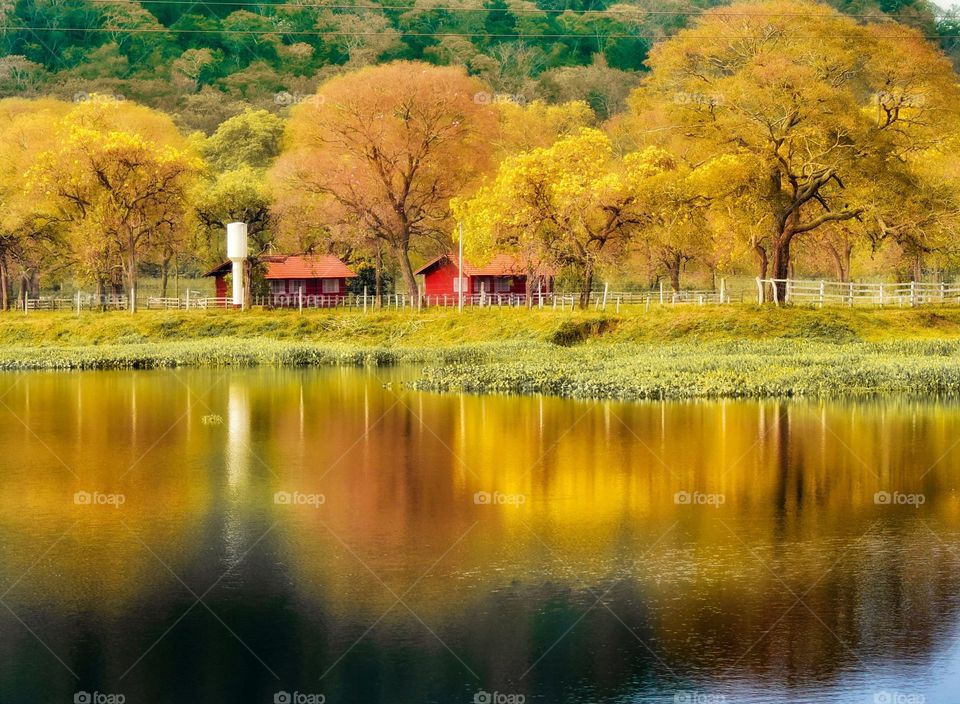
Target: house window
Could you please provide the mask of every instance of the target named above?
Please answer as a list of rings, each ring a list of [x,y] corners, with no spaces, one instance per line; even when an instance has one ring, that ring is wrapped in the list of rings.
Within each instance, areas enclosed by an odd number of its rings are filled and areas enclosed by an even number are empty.
[[[505,293],[510,292],[512,285],[512,279],[508,277],[497,277],[495,280],[495,291],[498,293]]]
[[[458,294],[462,291],[467,294],[468,290],[468,282],[467,277],[456,277],[453,281],[453,291]]]
[[[281,295],[285,294],[285,280],[270,280],[271,290],[272,295]]]
[[[336,294],[340,292],[340,284],[339,279],[322,279],[322,293],[327,294]]]

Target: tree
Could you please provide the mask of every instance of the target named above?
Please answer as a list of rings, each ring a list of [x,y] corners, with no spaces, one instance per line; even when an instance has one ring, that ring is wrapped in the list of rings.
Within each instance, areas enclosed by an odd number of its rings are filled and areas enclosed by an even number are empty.
[[[257,168],[265,168],[279,155],[285,120],[265,110],[247,109],[242,113],[225,120],[203,144],[203,154],[212,167],[220,171],[236,169],[242,166]]]
[[[50,99],[30,100],[12,98],[0,101],[0,151],[5,156],[0,162],[0,309],[7,310],[10,305],[10,293],[12,282],[12,268],[16,263],[24,272],[34,266],[40,249],[59,234],[56,212],[49,199],[34,197],[24,189],[23,176],[42,152],[56,146],[56,125],[71,108],[69,104]]]
[[[320,87],[316,100],[295,107],[289,122],[289,150],[282,155],[272,173],[279,199],[277,207],[288,208],[305,201],[314,201],[308,211],[317,213],[321,225],[331,228],[360,228],[379,241],[396,260],[410,295],[417,298],[418,289],[409,258],[410,249],[434,240],[445,240],[449,225],[449,201],[483,169],[489,157],[489,138],[496,130],[496,117],[493,108],[473,98],[487,87],[466,75],[462,68],[436,67],[410,62],[396,62],[331,79]]]
[[[191,152],[169,118],[149,109],[131,104],[91,100],[76,107],[65,117],[58,135],[59,145],[39,156],[29,176],[37,192],[55,199],[62,217],[69,222],[93,252],[99,252],[108,262],[117,254],[128,294],[130,310],[135,312],[139,267],[143,253],[173,240],[187,227],[189,215],[188,193],[195,176],[202,169],[202,161]]]
[[[639,83],[639,77],[637,73],[610,68],[602,54],[595,54],[592,63],[587,66],[563,66],[546,71],[538,77],[537,93],[551,102],[570,101],[586,101],[601,119],[606,119],[620,112],[624,109],[628,95]]]
[[[710,10],[692,27],[656,47],[650,55],[651,78],[630,99],[634,114],[661,111],[682,128],[694,151],[702,157],[733,151],[754,161],[748,180],[750,221],[759,213],[767,223],[767,231],[753,241],[762,274],[781,280],[789,277],[792,245],[824,225],[861,218],[873,204],[856,196],[868,193],[865,183],[896,184],[910,157],[918,151],[945,147],[955,128],[960,99],[954,75],[947,60],[915,31],[889,23],[861,25],[822,4],[778,1],[750,2]],[[901,198],[896,188],[887,188],[883,196],[892,203]]]
[[[265,177],[263,169],[256,169],[251,166],[245,165],[217,174],[203,183],[195,195],[195,204],[197,224],[197,236],[192,249],[210,264],[219,263],[223,260],[226,225],[232,222],[245,222],[248,227],[248,274],[252,275],[257,268],[259,258],[273,246],[276,237],[270,214],[270,198],[264,184]],[[246,287],[247,307],[252,303],[252,287]]]
[[[636,154],[624,160],[615,159],[610,141],[601,131],[584,128],[579,134],[561,139],[549,147],[535,149],[507,159],[501,165],[494,180],[484,185],[473,197],[454,201],[455,214],[462,222],[469,251],[479,259],[503,248],[515,252],[532,268],[543,263],[575,267],[581,280],[580,307],[588,307],[595,269],[615,252],[622,252],[635,228],[643,222],[644,214],[640,209],[640,181],[651,173],[650,154]]]
[[[525,104],[508,101],[496,102],[499,116],[499,133],[496,140],[497,154],[508,156],[538,147],[546,147],[563,137],[575,135],[583,128],[596,126],[596,117],[588,104],[580,100],[554,105],[550,105],[540,100]]]
[[[43,65],[33,62],[23,56],[8,55],[0,58],[0,95],[7,96],[33,94],[48,80],[49,75]]]

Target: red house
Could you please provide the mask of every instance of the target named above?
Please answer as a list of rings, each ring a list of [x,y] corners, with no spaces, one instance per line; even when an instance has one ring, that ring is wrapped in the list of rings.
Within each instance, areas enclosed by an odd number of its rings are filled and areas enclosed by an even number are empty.
[[[477,296],[485,294],[495,299],[499,295],[525,295],[527,291],[527,267],[514,256],[499,253],[483,266],[476,266],[463,259],[463,283],[465,296]],[[414,274],[423,276],[424,290],[428,303],[454,303],[459,299],[458,272],[458,254],[444,254],[423,265]],[[554,271],[547,271],[533,281],[530,293],[535,296],[552,293]]]
[[[266,255],[259,258],[266,267],[265,278],[270,286],[269,304],[276,306],[299,306],[299,295],[302,288],[304,305],[313,306],[336,305],[347,294],[347,280],[358,276],[338,258],[331,255]],[[232,270],[232,263],[228,261],[204,274],[215,277],[216,298],[225,298],[230,296],[225,278]]]

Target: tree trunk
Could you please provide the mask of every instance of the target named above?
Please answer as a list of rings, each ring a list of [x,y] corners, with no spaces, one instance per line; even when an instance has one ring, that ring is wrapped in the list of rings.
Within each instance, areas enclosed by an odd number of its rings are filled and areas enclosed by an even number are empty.
[[[375,309],[382,309],[383,284],[383,263],[382,250],[380,246],[378,246],[376,251],[375,260],[375,300],[374,305]]]
[[[254,264],[253,258],[247,257],[244,261],[244,276],[243,299],[243,306],[246,310],[250,310],[253,304],[252,279]]]
[[[769,263],[768,256],[765,248],[758,244],[753,247],[758,258],[758,275],[762,280],[767,278]]]
[[[790,242],[793,236],[788,233],[776,238],[772,244],[773,255],[772,264],[772,278],[776,280],[774,284],[776,288],[776,299],[781,305],[784,301],[786,293],[786,281],[789,277],[790,271]]]
[[[593,269],[592,265],[587,265],[584,271],[582,283],[582,288],[580,296],[579,307],[584,310],[589,308],[593,281]]]
[[[526,307],[529,309],[533,307],[534,283],[534,272],[530,271],[527,271],[525,281]]]
[[[26,302],[28,294],[28,286],[29,286],[26,273],[22,272],[20,277],[19,284],[19,288],[17,296],[17,308],[21,310],[25,309]]]
[[[6,256],[0,256],[0,310],[8,311],[10,307],[10,290],[11,288],[9,276],[9,268]]]
[[[124,282],[127,290],[129,312],[133,313],[137,312],[137,278],[138,271],[136,251],[136,241],[132,234],[128,234],[126,244],[126,250],[124,261],[123,273],[125,280]]]
[[[395,252],[407,290],[412,299],[412,306],[417,307],[419,296],[419,292],[415,276],[409,260],[408,252],[399,248],[395,248]]]
[[[168,285],[171,256],[167,254],[162,261],[161,274],[161,298],[166,298],[167,296]]]
[[[105,284],[104,279],[98,277],[96,281],[95,294],[97,306],[101,311],[105,309],[105,303],[104,299],[105,291]]]
[[[672,290],[678,294],[680,290],[680,277],[682,262],[680,253],[672,253],[663,258],[663,262],[669,274]]]

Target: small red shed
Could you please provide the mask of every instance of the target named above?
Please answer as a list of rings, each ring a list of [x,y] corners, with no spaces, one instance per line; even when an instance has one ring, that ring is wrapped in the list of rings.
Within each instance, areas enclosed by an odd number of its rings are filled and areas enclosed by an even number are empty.
[[[358,276],[337,257],[330,255],[292,254],[288,255],[264,255],[259,258],[260,262],[266,265],[265,279],[270,284],[269,304],[276,306],[295,306],[299,304],[299,295],[302,288],[305,305],[334,305],[347,295],[347,280]],[[225,276],[231,272],[232,264],[228,261],[204,274],[215,277],[216,298],[229,297]]]
[[[503,295],[521,296],[527,294],[527,268],[519,259],[507,254],[497,254],[484,266],[476,266],[463,259],[463,278],[464,296],[477,296],[482,293],[490,296]],[[440,302],[454,303],[459,298],[458,275],[458,255],[448,253],[435,258],[418,269],[414,274],[423,276],[424,294],[430,303],[435,298]],[[553,271],[545,271],[532,282],[531,291],[532,296],[550,294],[553,288]]]

